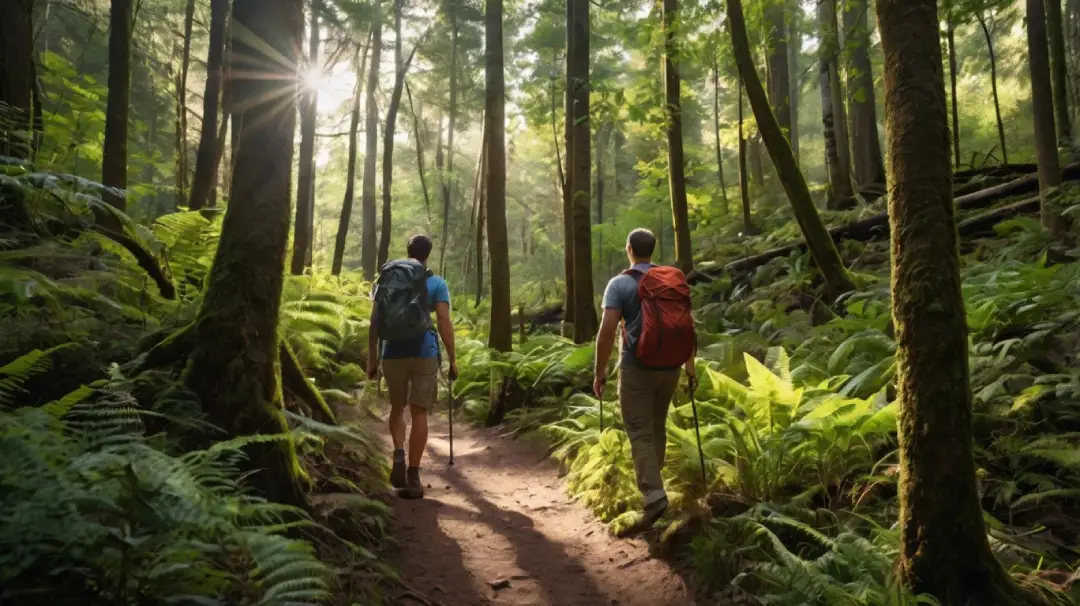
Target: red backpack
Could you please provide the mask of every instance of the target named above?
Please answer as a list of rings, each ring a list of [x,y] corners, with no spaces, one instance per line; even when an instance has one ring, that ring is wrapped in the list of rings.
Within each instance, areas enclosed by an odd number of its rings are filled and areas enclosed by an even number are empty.
[[[622,273],[638,277],[638,294],[641,304],[640,326],[633,351],[636,361],[643,367],[655,369],[668,369],[680,367],[690,359],[694,352],[696,337],[691,310],[690,287],[683,272],[676,267],[654,266],[645,272],[631,269]],[[630,339],[629,330],[624,322],[624,339]]]

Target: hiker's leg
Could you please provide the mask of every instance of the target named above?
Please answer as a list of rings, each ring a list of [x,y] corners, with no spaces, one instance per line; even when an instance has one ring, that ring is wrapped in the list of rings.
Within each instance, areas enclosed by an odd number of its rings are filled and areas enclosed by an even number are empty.
[[[650,372],[641,369],[622,367],[619,374],[619,401],[625,427],[630,442],[638,488],[644,497],[646,506],[665,496],[659,465],[656,456],[653,407],[655,388],[651,383]]]
[[[384,359],[382,364],[384,375],[386,379],[391,408],[389,416],[389,428],[393,442],[394,450],[404,449],[406,430],[406,425],[404,417],[404,412],[408,402],[409,380],[409,367],[407,359]]]
[[[656,372],[656,381],[657,389],[653,406],[654,445],[656,449],[658,465],[663,470],[666,456],[666,423],[672,400],[678,384],[679,370]]]
[[[409,402],[412,424],[409,440],[409,447],[408,458],[410,467],[419,467],[428,441],[428,412],[434,408],[437,398],[437,384],[438,362],[437,358],[412,358],[410,362],[411,369]]]

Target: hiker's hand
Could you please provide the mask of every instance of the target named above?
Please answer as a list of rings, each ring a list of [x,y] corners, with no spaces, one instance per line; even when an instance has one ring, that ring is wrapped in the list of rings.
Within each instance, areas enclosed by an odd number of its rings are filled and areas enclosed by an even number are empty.
[[[688,390],[691,395],[695,393],[698,385],[697,377],[696,372],[688,373]]]
[[[456,361],[450,361],[449,366],[449,380],[452,381],[456,380],[458,376],[458,369]]]
[[[369,357],[367,368],[367,373],[368,379],[373,381],[377,378],[378,374],[378,365],[379,361],[377,357]]]
[[[606,383],[606,378],[601,375],[595,375],[593,386],[594,392],[597,398],[602,400],[605,387]]]

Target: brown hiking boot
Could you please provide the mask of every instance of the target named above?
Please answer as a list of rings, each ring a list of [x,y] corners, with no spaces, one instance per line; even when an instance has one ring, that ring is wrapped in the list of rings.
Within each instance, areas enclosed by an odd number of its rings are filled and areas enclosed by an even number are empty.
[[[399,491],[399,495],[403,498],[412,499],[421,499],[424,495],[424,487],[420,479],[418,467],[409,467],[407,471],[407,475],[405,487]]]
[[[393,488],[400,489],[406,487],[406,467],[405,454],[403,449],[398,449],[393,452],[392,468],[390,474],[390,482]]]

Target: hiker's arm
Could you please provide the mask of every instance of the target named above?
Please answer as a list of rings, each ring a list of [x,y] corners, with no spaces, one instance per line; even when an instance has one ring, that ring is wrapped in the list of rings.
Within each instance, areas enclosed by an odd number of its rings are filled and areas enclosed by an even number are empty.
[[[368,356],[367,371],[369,379],[374,379],[377,373],[379,357],[377,322],[377,309],[373,306],[369,325]]]
[[[618,326],[621,319],[621,311],[616,308],[605,308],[603,314],[596,341],[595,350],[594,382],[601,385],[607,377],[607,366],[613,347]]]
[[[450,305],[446,302],[437,302],[435,305],[437,329],[446,350],[448,361],[452,367],[456,364],[455,336],[453,324],[450,315]]]

